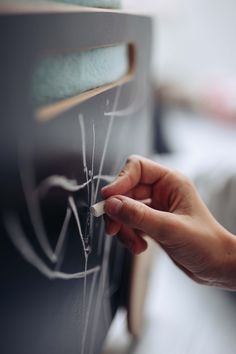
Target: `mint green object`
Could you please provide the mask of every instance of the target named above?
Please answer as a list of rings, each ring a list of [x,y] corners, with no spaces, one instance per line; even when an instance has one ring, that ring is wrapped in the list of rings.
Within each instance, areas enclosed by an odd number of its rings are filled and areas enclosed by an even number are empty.
[[[129,68],[128,51],[127,45],[119,45],[117,46],[98,48],[71,54],[61,55],[48,57],[39,62],[33,73],[32,84],[32,94],[35,105],[38,106],[49,104],[59,100],[71,97],[100,86],[111,83],[121,78],[128,73]]]
[[[116,9],[121,7],[121,1],[119,0],[52,0],[50,1],[66,3],[75,4],[83,6],[94,7],[109,8]]]
[[[121,0],[50,0],[48,1],[54,2],[71,4],[89,7],[107,8],[114,9],[119,9],[121,6]],[[41,0],[0,0],[0,3],[20,3],[18,2],[25,3],[34,3],[41,2]]]

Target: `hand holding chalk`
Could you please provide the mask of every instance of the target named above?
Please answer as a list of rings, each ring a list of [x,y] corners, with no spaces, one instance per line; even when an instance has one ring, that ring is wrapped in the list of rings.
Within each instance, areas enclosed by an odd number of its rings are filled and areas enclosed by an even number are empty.
[[[105,214],[104,207],[105,201],[100,201],[102,202],[97,203],[90,207],[90,212],[91,212],[93,216],[98,217],[99,217]]]
[[[152,161],[139,156],[132,156],[128,160],[122,171],[116,180],[102,189],[101,194],[105,201],[106,219],[106,233],[112,235],[115,229],[118,238],[130,251],[137,254],[143,251],[147,246],[142,236],[145,234],[150,236],[157,241],[179,268],[196,281],[202,284],[214,285],[236,290],[236,237],[218,223],[204,204],[192,182],[188,178],[177,172],[160,165]],[[140,202],[140,200],[150,199],[149,205]]]

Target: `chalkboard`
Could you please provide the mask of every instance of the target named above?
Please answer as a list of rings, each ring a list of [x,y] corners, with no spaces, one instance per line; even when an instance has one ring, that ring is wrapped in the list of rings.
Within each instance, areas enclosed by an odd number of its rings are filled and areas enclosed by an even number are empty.
[[[149,91],[148,81],[151,23],[148,17],[131,15],[118,12],[75,10],[66,13],[57,11],[0,15],[0,37],[1,53],[0,62],[1,94],[0,115],[1,119],[0,142],[1,189],[0,208],[0,327],[1,333],[0,354],[25,354],[100,353],[104,339],[113,317],[122,300],[121,292],[128,286],[124,280],[129,271],[124,266],[125,250],[115,239],[105,235],[103,218],[96,219],[89,213],[89,206],[100,199],[100,188],[115,177],[129,154],[133,153],[148,154],[150,146],[150,128],[147,96]],[[51,53],[72,52],[80,49],[110,45],[114,43],[125,43],[134,45],[136,53],[136,70],[133,79],[99,93],[70,107],[43,121],[37,118],[30,91],[31,80],[35,64],[40,58]]]

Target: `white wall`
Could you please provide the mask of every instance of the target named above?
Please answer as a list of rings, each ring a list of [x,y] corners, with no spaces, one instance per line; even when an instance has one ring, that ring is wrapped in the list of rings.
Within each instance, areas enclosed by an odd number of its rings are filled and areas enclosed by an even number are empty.
[[[153,55],[153,68],[155,77],[159,80],[175,81],[186,86],[198,86],[214,77],[236,75],[236,0],[147,0],[143,1],[131,0],[124,0],[124,6],[130,8],[137,9],[140,11],[152,13],[156,20],[154,48]]]

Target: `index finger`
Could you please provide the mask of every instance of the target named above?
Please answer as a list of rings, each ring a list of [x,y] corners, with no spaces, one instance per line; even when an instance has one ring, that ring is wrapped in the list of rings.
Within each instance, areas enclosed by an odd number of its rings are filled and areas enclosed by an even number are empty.
[[[169,169],[154,162],[146,158],[136,155],[131,155],[128,159],[124,167],[115,181],[110,184],[102,189],[102,195],[104,199],[116,194],[124,195],[140,183],[145,184],[153,184],[164,177],[164,176],[171,171]]]

